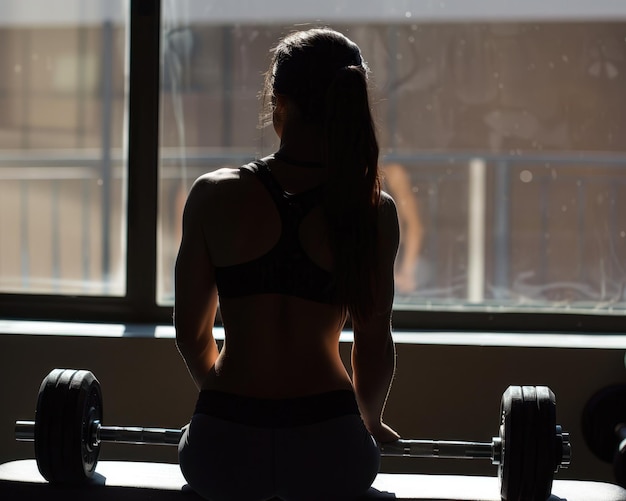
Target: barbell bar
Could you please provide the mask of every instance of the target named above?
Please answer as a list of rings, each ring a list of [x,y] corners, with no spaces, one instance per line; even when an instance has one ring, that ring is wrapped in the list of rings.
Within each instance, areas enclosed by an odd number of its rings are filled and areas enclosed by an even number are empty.
[[[97,447],[102,442],[120,443],[142,445],[178,445],[184,431],[180,429],[152,428],[138,427],[103,426],[99,420],[95,420],[89,425],[88,444],[92,447]],[[35,421],[16,421],[15,430],[15,439],[18,441],[35,441]]]
[[[382,456],[397,456],[429,458],[472,459],[491,459],[494,464],[499,464],[501,455],[501,442],[498,438],[494,438],[491,443],[456,441],[412,440],[405,440],[401,439],[393,442],[379,445]],[[88,443],[92,448],[99,446],[103,442],[119,443],[141,445],[178,445],[183,433],[181,429],[110,426],[104,426],[96,419],[89,426]],[[35,441],[35,421],[16,421],[15,428],[15,440],[20,441]]]
[[[561,468],[567,468],[571,460],[571,446],[569,436],[556,422],[556,400],[553,392],[546,386],[509,386],[501,399],[499,435],[488,442],[433,440],[399,440],[389,443],[379,444],[381,455],[417,458],[488,459],[498,467],[502,499],[508,501],[544,501],[549,498],[554,474]],[[158,445],[178,445],[185,429],[106,426],[102,424],[102,397],[100,384],[93,374],[87,370],[55,369],[43,380],[39,390],[35,421],[15,421],[15,438],[19,441],[34,441],[37,464],[42,476],[51,483],[76,483],[90,477],[95,470],[101,444],[105,442]]]

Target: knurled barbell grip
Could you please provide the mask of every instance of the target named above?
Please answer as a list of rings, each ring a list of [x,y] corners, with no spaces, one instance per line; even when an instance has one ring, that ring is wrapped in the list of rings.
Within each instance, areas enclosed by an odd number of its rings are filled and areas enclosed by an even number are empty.
[[[95,445],[100,442],[112,442],[132,444],[173,445],[178,445],[183,433],[181,429],[150,428],[136,427],[102,426],[98,421],[89,423],[91,427],[90,434]],[[35,424],[33,421],[17,421],[15,427],[15,439],[19,441],[33,441]]]
[[[396,456],[419,457],[428,458],[433,457],[455,459],[494,459],[494,444],[490,443],[454,441],[412,440],[399,440],[391,443],[379,444],[382,456]]]
[[[137,444],[172,445],[178,445],[182,436],[182,430],[178,429],[152,428],[132,427],[100,426],[96,434],[97,441]]]

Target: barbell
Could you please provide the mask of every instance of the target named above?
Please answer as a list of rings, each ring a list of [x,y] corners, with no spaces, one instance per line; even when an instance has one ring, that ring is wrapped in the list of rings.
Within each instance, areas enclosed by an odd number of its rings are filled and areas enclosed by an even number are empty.
[[[556,422],[556,401],[554,393],[547,386],[510,386],[501,398],[499,434],[489,442],[478,442],[435,440],[400,440],[379,445],[382,455],[421,458],[488,459],[498,468],[502,499],[508,501],[544,501],[550,497],[554,473],[570,464],[571,448],[569,436]],[[54,369],[44,379],[39,390],[34,421],[16,421],[15,438],[19,441],[34,441],[36,462],[43,477],[51,483],[75,484],[91,477],[95,470],[102,442],[144,444],[178,445],[183,433],[182,429],[106,426],[102,424],[103,412],[101,384],[89,370]]]

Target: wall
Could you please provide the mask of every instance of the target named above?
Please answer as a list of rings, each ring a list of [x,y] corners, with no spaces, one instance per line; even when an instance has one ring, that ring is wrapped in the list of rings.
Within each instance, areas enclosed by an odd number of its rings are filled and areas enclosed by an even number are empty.
[[[549,347],[543,338],[529,334],[524,346],[498,346],[497,336],[467,334],[467,343],[458,342],[464,337],[432,333],[418,336],[419,343],[405,343],[402,334],[398,334],[398,372],[389,401],[386,420],[407,438],[456,439],[488,442],[498,433],[500,396],[509,384],[544,384],[550,386],[557,396],[557,422],[572,434],[573,462],[570,469],[561,471],[558,477],[612,481],[611,466],[594,458],[583,443],[579,423],[584,404],[596,390],[611,383],[624,381],[624,355],[626,340],[620,336],[609,337],[573,336],[565,337],[560,344],[579,347]],[[72,335],[35,335],[1,334],[0,343],[0,463],[34,456],[32,443],[16,443],[13,438],[14,421],[20,419],[33,420],[38,388],[43,378],[54,367],[87,368],[93,371],[102,384],[104,397],[104,424],[152,426],[179,428],[187,422],[194,406],[195,389],[177,352],[172,338],[124,337],[84,337]],[[497,469],[484,460],[386,459],[383,464],[383,470],[496,475]],[[176,447],[103,444],[100,458],[177,462]],[[342,355],[349,356],[349,343],[341,343]],[[452,344],[433,344],[438,340]]]

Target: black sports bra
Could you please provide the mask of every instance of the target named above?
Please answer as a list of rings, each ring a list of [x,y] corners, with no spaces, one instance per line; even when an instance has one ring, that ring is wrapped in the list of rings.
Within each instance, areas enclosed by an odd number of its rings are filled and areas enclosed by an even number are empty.
[[[234,265],[215,268],[215,277],[219,295],[223,298],[232,298],[258,294],[276,293],[299,297],[322,303],[331,304],[335,303],[336,287],[331,273],[323,269],[310,259],[300,242],[298,232],[301,222],[311,209],[320,203],[323,193],[323,185],[298,194],[290,194],[284,191],[272,175],[266,163],[259,160],[240,168],[240,174],[251,173],[259,179],[269,192],[280,214],[282,228],[280,237],[276,245],[265,254],[251,261]]]

